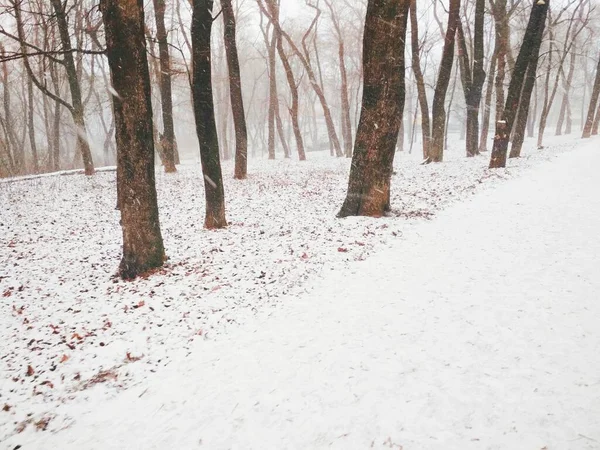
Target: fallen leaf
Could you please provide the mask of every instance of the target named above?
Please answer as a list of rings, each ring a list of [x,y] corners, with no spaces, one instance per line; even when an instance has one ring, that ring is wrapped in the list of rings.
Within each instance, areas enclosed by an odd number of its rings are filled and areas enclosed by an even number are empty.
[[[338,249],[338,253],[339,252],[345,253],[349,251],[348,250],[347,248],[339,247]]]
[[[28,375],[26,376],[33,376],[35,372],[32,366],[30,365],[28,365],[26,374]]]
[[[2,410],[6,412],[10,411],[11,407],[10,405],[6,404],[5,404],[2,409]]]
[[[63,355],[60,360],[60,363],[63,363],[67,361],[70,357],[68,355],[64,354]]]

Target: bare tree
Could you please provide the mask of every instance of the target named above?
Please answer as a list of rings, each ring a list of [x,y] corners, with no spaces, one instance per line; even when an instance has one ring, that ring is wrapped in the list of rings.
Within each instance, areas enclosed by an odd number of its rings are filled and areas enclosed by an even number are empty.
[[[202,167],[204,180],[206,204],[205,227],[209,229],[214,229],[226,227],[227,223],[225,215],[225,201],[216,125],[212,90],[211,57],[211,40],[213,0],[193,0],[192,24],[191,28],[193,79],[192,91],[197,134],[199,139]]]
[[[540,47],[543,35],[547,13],[549,5],[549,0],[544,0],[533,3],[529,20],[513,72],[501,118],[496,121],[496,131],[490,164],[490,168],[505,167],[509,140],[521,101],[526,97],[522,95],[524,79],[535,79]],[[528,105],[530,92],[526,99]]]
[[[445,143],[446,127],[446,115],[445,104],[447,91],[452,74],[452,70],[454,57],[455,36],[459,21],[460,7],[460,0],[451,0],[449,9],[447,30],[446,31],[444,45],[432,107],[432,139],[429,149],[428,162],[441,162],[443,159],[443,152]]]
[[[466,153],[469,158],[479,154],[479,112],[483,88],[485,82],[486,76],[484,69],[484,30],[485,0],[476,0],[475,7],[474,40],[473,38],[473,55],[472,62],[469,55],[462,23],[459,18],[457,30],[458,48],[459,61],[461,70],[461,76],[466,106]]]
[[[166,258],[160,229],[156,190],[155,186],[153,124],[150,88],[150,79],[146,48],[143,0],[101,0],[101,9],[105,26],[107,54],[114,92],[113,107],[115,119],[118,160],[117,166],[118,202],[120,208],[123,233],[123,254],[119,271],[122,278],[131,279],[161,266]]]
[[[390,189],[396,143],[401,124],[405,97],[405,63],[404,58],[406,33],[409,8],[409,0],[369,0],[368,4],[363,41],[363,62],[364,84],[361,117],[358,125],[346,198],[337,217],[357,216],[356,215],[379,217],[390,209]]]
[[[153,0],[156,26],[156,38],[158,42],[160,68],[159,79],[163,125],[163,133],[160,143],[164,166],[166,173],[172,173],[177,171],[176,166],[176,151],[173,115],[172,85],[171,78],[171,67],[168,38],[165,23],[165,13],[166,7],[165,0]]]
[[[591,137],[592,133],[593,124],[595,119],[597,106],[600,95],[600,56],[598,59],[598,66],[597,64],[595,79],[591,96],[589,104],[588,111],[586,119],[583,130],[582,137],[587,138]]]
[[[228,67],[231,104],[234,121],[236,144],[234,179],[245,179],[247,175],[247,129],[245,117],[245,111],[242,92],[240,69],[236,39],[236,24],[234,12],[231,0],[221,0],[224,24],[224,40]]]

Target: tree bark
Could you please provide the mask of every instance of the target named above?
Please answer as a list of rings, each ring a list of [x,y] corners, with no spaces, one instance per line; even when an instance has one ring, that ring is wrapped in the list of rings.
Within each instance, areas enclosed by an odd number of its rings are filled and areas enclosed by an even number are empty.
[[[171,76],[171,67],[167,33],[165,25],[165,11],[166,9],[165,0],[153,0],[155,15],[157,38],[159,49],[160,75],[159,78],[163,124],[163,128],[162,139],[160,139],[161,149],[164,160],[164,169],[166,173],[172,173],[176,172],[175,139],[173,115],[172,87]]]
[[[416,0],[410,0],[411,39],[412,68],[414,73],[417,87],[418,98],[421,114],[422,145],[423,151],[423,158],[426,160],[429,154],[429,148],[431,136],[431,129],[428,103],[424,78],[421,67],[420,56],[419,33],[418,29],[417,10]]]
[[[446,32],[444,45],[432,108],[432,138],[428,156],[429,162],[443,162],[443,156],[446,131],[446,120],[445,101],[448,88],[451,77],[454,57],[455,37],[459,19],[460,9],[460,0],[450,0],[448,23]]]
[[[212,88],[211,57],[211,33],[213,21],[212,13],[213,5],[213,0],[193,0],[192,24],[191,29],[192,38],[193,82],[192,92],[194,104],[194,113],[197,133],[199,141],[206,199],[206,213],[204,226],[209,229],[226,228],[224,189],[219,154],[219,145],[217,135]]]
[[[363,42],[363,61],[364,83],[361,115],[357,131],[346,198],[337,217],[358,216],[380,217],[390,209],[390,187],[395,149],[402,118],[405,96],[405,65],[404,58],[406,33],[409,7],[409,0],[369,0],[367,10]]]
[[[519,106],[524,81],[531,64],[535,74],[548,8],[549,0],[533,3],[529,20],[518,56],[516,61],[508,91],[505,105],[501,117],[496,124],[496,131],[490,164],[490,168],[496,168],[505,167],[509,141]]]
[[[165,253],[160,228],[155,182],[153,125],[149,71],[146,48],[143,0],[102,0],[100,6],[105,27],[107,54],[111,75],[112,86],[117,94],[112,97],[116,127],[118,204],[120,208],[123,234],[123,254],[119,272],[122,279],[132,279],[151,270],[162,266],[165,260]]]

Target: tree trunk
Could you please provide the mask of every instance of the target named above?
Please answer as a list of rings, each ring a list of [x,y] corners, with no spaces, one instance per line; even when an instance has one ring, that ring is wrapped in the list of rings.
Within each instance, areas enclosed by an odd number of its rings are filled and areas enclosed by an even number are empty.
[[[600,96],[600,56],[599,58],[592,93],[589,104],[587,116],[584,127],[582,137],[587,138],[591,137],[594,120],[599,96]]]
[[[191,29],[192,39],[193,81],[192,92],[194,103],[194,114],[200,147],[202,167],[204,179],[206,203],[206,213],[204,226],[209,229],[214,229],[226,227],[224,189],[219,154],[219,146],[216,127],[212,89],[211,56],[211,40],[213,0],[193,0],[192,24]]]
[[[150,80],[146,48],[143,0],[101,0],[101,9],[105,26],[107,54],[111,74],[112,86],[118,95],[113,95],[113,106],[116,126],[118,201],[121,213],[121,222],[123,233],[123,257],[118,271],[123,279],[132,279],[151,270],[162,266],[165,260],[165,253],[160,228],[155,181],[153,127]]]
[[[284,52],[282,35],[280,27],[274,26],[274,32],[276,36],[276,48],[284,69],[292,98],[292,103],[289,111],[291,119],[293,131],[297,147],[298,156],[300,161],[306,161],[306,154],[304,146],[304,142],[299,121],[299,101],[298,86],[296,83],[292,67],[287,56]],[[267,4],[270,12],[270,18],[278,23],[279,17],[279,8],[276,3],[272,2]]]
[[[429,148],[431,136],[431,129],[428,103],[424,78],[421,68],[419,37],[416,0],[410,0],[411,39],[412,68],[415,75],[418,95],[418,99],[421,113],[421,124],[422,136],[423,158],[426,160],[429,154]]]
[[[487,144],[489,133],[489,129],[491,114],[491,103],[494,86],[494,78],[496,69],[497,55],[493,54],[490,65],[488,79],[488,84],[485,97],[484,108],[484,113],[479,146],[479,153],[488,151]]]
[[[63,54],[63,64],[66,70],[68,83],[70,88],[72,103],[72,113],[77,135],[77,147],[81,155],[86,175],[93,175],[95,171],[86,128],[84,106],[83,108],[81,89],[73,56],[65,9],[61,0],[51,0],[56,15],[56,19],[62,46]]]
[[[396,143],[401,123],[405,97],[405,70],[404,53],[409,4],[409,0],[369,0],[367,10],[363,43],[363,62],[364,82],[361,117],[358,126],[351,167],[347,195],[338,217],[357,216],[355,215],[379,217],[390,209],[390,187]]]
[[[33,86],[33,82],[29,76],[27,82],[28,106],[28,127],[30,146],[31,151],[32,155],[32,160],[34,173],[38,173],[39,171],[38,155],[35,135],[34,118],[34,101]]]
[[[566,81],[564,83],[564,92],[560,110],[559,117],[557,122],[555,135],[559,136],[562,134],[562,130],[566,115],[569,102],[569,94],[573,79],[575,68],[575,64],[577,53],[574,48],[571,54],[569,70]]]
[[[496,131],[490,164],[490,168],[505,167],[509,141],[519,106],[524,80],[528,71],[528,67],[532,66],[535,74],[539,57],[539,52],[549,4],[549,0],[534,3],[531,12],[530,17],[512,75],[502,116],[496,123]]]
[[[278,100],[276,74],[276,62],[275,55],[277,42],[275,33],[273,31],[268,47],[269,81],[269,98],[268,121],[268,158],[271,160],[275,159],[275,110]]]
[[[337,16],[332,5],[331,0],[325,0],[330,11],[334,27],[338,40],[338,56],[340,71],[340,76],[341,84],[340,89],[342,136],[344,143],[344,155],[349,158],[352,157],[352,127],[351,122],[347,72],[345,60],[345,46],[340,24]]]
[[[170,58],[165,21],[165,0],[153,0],[157,33],[157,38],[159,49],[160,73],[159,81],[160,87],[161,101],[163,124],[163,134],[160,140],[165,172],[170,173],[176,172],[175,139],[173,115],[172,87],[171,78]]]
[[[460,0],[450,0],[449,15],[442,57],[434,97],[432,109],[432,138],[428,156],[429,162],[443,162],[443,157],[446,129],[446,117],[445,104],[446,96],[452,72],[454,56],[455,36],[458,24],[460,11]]]

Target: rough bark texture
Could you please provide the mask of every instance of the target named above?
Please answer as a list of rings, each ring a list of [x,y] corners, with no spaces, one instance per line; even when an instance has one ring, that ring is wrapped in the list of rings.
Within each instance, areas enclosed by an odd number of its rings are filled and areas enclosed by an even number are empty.
[[[448,21],[442,57],[436,85],[432,109],[432,137],[429,149],[428,158],[430,162],[439,162],[443,161],[443,152],[445,143],[446,127],[446,120],[445,101],[448,88],[451,77],[454,58],[455,36],[458,24],[460,11],[460,0],[451,0],[450,4]]]
[[[518,110],[524,83],[530,64],[536,69],[549,4],[549,0],[542,2],[534,2],[523,41],[514,67],[503,112],[496,124],[496,131],[490,164],[490,168],[505,167],[507,158],[508,144]]]
[[[583,131],[582,137],[587,138],[591,137],[596,111],[598,100],[600,96],[600,58],[599,56],[596,72],[594,84],[590,101],[586,120]]]
[[[418,98],[421,115],[422,145],[424,159],[428,158],[428,152],[431,136],[431,129],[429,113],[429,109],[424,78],[421,67],[419,37],[416,0],[410,0],[411,43],[412,67],[414,73],[417,87]]]
[[[118,203],[120,207],[123,236],[123,255],[120,267],[120,276],[125,279],[132,279],[162,265],[165,259],[165,255],[160,228],[155,181],[153,130],[150,84],[144,28],[143,0],[102,0],[101,9],[105,26],[107,53],[113,89],[119,94],[113,96],[113,107],[116,126]]]
[[[160,140],[165,172],[170,173],[176,172],[176,152],[174,126],[170,58],[165,21],[165,0],[153,0],[154,5],[157,36],[159,48],[160,74],[159,78],[160,82],[160,86],[163,126],[163,138]]]
[[[276,60],[275,55],[277,42],[275,33],[273,33],[270,41],[268,47],[269,80],[269,98],[268,121],[268,158],[271,160],[275,159],[275,111],[278,100],[276,72]]]
[[[390,207],[390,187],[395,149],[402,118],[405,95],[405,70],[404,53],[409,4],[409,0],[369,0],[367,10],[363,43],[363,61],[364,83],[361,115],[357,131],[346,199],[337,217],[355,216],[359,215],[364,216],[381,217]]]
[[[212,88],[211,59],[211,40],[213,0],[193,0],[193,7],[191,33],[192,40],[193,80],[192,90],[196,128],[199,141],[205,189],[206,205],[205,228],[214,229],[226,227],[225,206],[224,192],[219,154],[219,145],[217,135]]]
[[[63,64],[66,70],[72,101],[72,110],[73,120],[77,130],[77,147],[81,155],[86,175],[93,175],[95,171],[88,139],[82,95],[72,50],[65,9],[61,0],[51,0],[56,16],[56,20],[62,46],[62,50],[65,52],[63,58]]]
[[[236,25],[234,12],[231,0],[221,0],[224,24],[224,41],[226,53],[229,77],[231,104],[233,115],[236,142],[235,161],[234,178],[239,179],[245,179],[247,175],[247,144],[248,140],[244,106],[242,93],[240,67],[237,49],[236,36]]]

